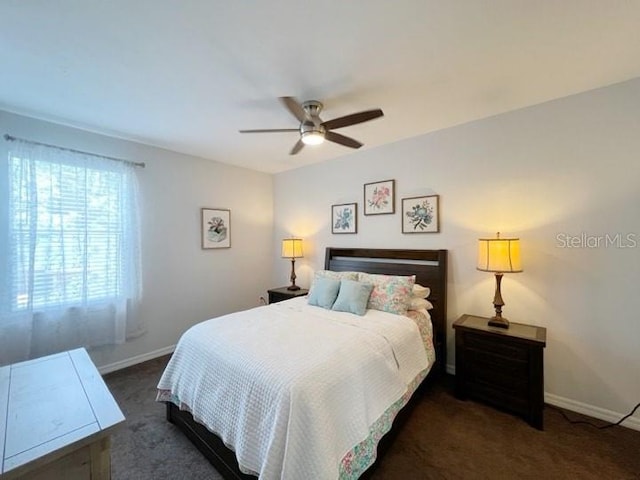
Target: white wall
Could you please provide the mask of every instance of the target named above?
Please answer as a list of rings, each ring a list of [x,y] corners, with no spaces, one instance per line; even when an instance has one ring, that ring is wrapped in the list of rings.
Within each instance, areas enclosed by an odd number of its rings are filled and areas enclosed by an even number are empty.
[[[447,129],[374,149],[350,154],[333,161],[278,174],[274,181],[275,241],[292,233],[306,239],[305,258],[298,263],[298,284],[308,285],[312,270],[322,268],[325,246],[449,249],[449,324],[463,313],[492,315],[494,276],[475,270],[476,239],[497,232],[521,238],[524,273],[508,275],[503,279],[504,315],[514,321],[546,326],[548,339],[545,355],[545,387],[548,401],[611,420],[630,410],[640,398],[640,160],[640,79]],[[441,233],[402,235],[398,210],[401,198],[436,193],[440,195]],[[362,216],[363,183],[388,179],[396,179],[396,215]],[[558,234],[582,235],[631,234],[638,247],[561,248]],[[331,235],[330,230],[330,205],[358,201],[358,235]],[[277,281],[286,284],[288,268],[284,261],[274,261]],[[448,364],[454,364],[453,331],[449,330]],[[639,414],[629,424],[640,426]]]
[[[272,277],[272,258],[265,253],[273,249],[273,218],[272,175],[230,166],[132,142],[95,134],[0,111],[0,133],[145,163],[147,168],[138,170],[141,194],[143,298],[141,308],[142,318],[147,328],[146,334],[123,345],[92,350],[91,355],[98,366],[125,366],[130,359],[144,359],[167,350],[189,326],[205,319],[257,305],[259,295],[265,296]],[[202,250],[200,246],[200,207],[227,208],[231,210],[231,249]],[[0,139],[0,155],[6,155],[9,143]]]

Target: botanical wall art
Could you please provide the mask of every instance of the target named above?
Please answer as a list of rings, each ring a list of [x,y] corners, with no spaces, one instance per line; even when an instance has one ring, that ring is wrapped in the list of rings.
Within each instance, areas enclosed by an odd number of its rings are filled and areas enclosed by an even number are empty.
[[[406,198],[402,199],[402,233],[434,233],[439,232],[439,195]]]
[[[385,180],[364,185],[364,215],[393,214],[395,211],[395,180]]]
[[[332,234],[344,234],[357,233],[357,203],[332,205],[332,216],[331,214],[332,230]]]
[[[230,248],[230,210],[225,209],[201,208],[202,249]]]

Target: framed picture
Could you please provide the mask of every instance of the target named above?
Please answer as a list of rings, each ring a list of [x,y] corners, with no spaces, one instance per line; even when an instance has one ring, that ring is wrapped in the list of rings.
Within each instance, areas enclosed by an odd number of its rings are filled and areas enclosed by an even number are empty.
[[[407,198],[402,199],[402,233],[435,233],[439,232],[439,195],[426,196]]]
[[[231,246],[230,239],[230,209],[201,208],[201,227],[202,249],[207,249],[228,248]]]
[[[353,234],[357,233],[357,203],[332,205],[332,214],[331,219],[332,225],[331,232],[334,234]]]
[[[395,211],[395,180],[385,180],[364,185],[364,215],[393,214]]]

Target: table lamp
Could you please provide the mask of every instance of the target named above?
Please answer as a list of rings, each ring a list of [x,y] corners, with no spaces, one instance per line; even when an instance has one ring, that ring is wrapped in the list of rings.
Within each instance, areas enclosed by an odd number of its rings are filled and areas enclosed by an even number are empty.
[[[513,273],[522,272],[520,253],[520,242],[518,238],[500,238],[500,233],[498,232],[495,238],[491,238],[479,239],[477,269],[481,271],[494,272],[496,280],[496,288],[493,302],[496,314],[489,321],[487,325],[502,328],[509,328],[509,322],[506,318],[502,317],[502,307],[505,305],[501,295],[501,282],[503,273]]]
[[[291,258],[291,274],[290,278],[291,282],[291,285],[287,287],[287,290],[295,291],[301,288],[295,284],[296,275],[295,272],[295,259],[303,257],[302,243],[302,239],[296,238],[292,238],[288,239],[282,239],[282,258]]]

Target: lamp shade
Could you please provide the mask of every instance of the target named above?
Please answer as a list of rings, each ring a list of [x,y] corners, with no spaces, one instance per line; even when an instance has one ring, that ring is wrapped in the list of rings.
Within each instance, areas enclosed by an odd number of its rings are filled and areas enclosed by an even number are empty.
[[[504,273],[511,273],[522,272],[521,258],[520,253],[520,240],[517,238],[500,238],[498,233],[497,238],[487,239],[479,239],[478,244],[478,252],[477,269],[482,271]]]
[[[303,256],[302,239],[296,238],[292,238],[288,239],[282,239],[282,258],[302,258]]]

